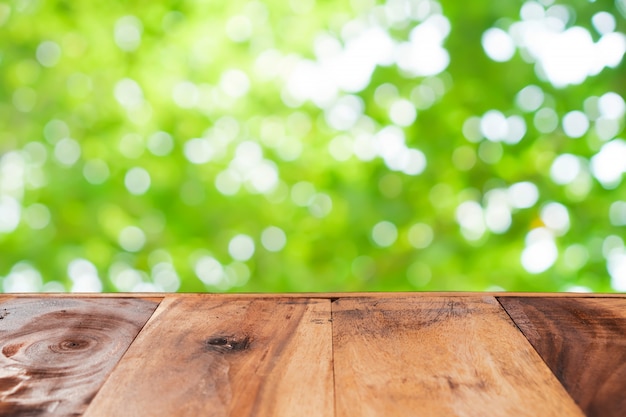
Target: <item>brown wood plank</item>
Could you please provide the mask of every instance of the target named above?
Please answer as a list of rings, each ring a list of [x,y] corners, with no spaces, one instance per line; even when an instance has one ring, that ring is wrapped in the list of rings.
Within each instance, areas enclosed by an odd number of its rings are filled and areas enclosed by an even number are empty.
[[[0,416],[76,416],[82,414],[110,372],[159,304],[149,300],[122,299],[32,298],[4,298],[0,303]]]
[[[556,299],[534,298],[503,298],[499,300],[521,330],[570,394],[588,416],[599,417],[624,416],[626,411],[626,299]]]
[[[332,324],[330,320],[330,302],[325,300],[281,299],[246,299],[191,297],[168,297],[163,302],[92,403],[84,416],[195,416],[333,416],[332,356]]]
[[[583,416],[580,410],[493,297],[458,298],[422,296],[402,299],[341,299],[333,303],[333,329],[336,411],[336,417],[369,416],[543,416]]]

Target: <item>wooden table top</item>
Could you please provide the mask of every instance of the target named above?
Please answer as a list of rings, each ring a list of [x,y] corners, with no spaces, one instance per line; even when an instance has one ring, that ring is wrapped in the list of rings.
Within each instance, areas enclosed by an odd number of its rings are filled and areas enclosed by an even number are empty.
[[[329,294],[198,294],[0,295],[0,416],[321,416],[597,416],[626,416],[626,294],[418,293]]]

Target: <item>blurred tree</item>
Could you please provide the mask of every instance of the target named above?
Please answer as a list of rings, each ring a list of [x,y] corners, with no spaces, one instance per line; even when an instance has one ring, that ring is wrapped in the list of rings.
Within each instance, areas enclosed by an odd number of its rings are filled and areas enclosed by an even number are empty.
[[[621,181],[626,168],[624,72],[626,1],[437,2],[433,0],[271,1],[80,2],[19,0],[0,3],[0,288],[5,291],[254,291],[439,290],[626,291],[626,199]]]

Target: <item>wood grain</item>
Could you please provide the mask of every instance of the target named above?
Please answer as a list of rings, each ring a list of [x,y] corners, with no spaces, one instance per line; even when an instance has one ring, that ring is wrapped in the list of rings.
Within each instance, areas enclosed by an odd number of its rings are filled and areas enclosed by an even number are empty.
[[[421,296],[402,299],[341,299],[333,303],[333,328],[336,410],[336,417],[361,416],[560,416],[582,416],[583,414],[493,297],[458,298]]]
[[[249,299],[186,297],[168,297],[163,302],[92,403],[85,416],[243,416],[333,416],[332,358],[332,331],[330,319],[330,302],[325,300],[279,299]]]
[[[521,330],[570,394],[588,416],[601,417],[622,416],[626,414],[626,299],[556,299],[534,298],[508,298],[499,300]]]
[[[126,350],[155,309],[158,303],[148,300],[121,299],[31,298],[3,298],[0,302],[0,416],[77,416],[82,414],[106,377]]]

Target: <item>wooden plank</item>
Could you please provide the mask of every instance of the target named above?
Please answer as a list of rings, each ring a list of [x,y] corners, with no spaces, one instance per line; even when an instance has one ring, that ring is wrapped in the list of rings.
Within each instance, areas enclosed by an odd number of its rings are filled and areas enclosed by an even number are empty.
[[[504,298],[499,300],[521,330],[570,394],[588,416],[600,417],[623,416],[626,411],[626,322],[626,299],[556,299],[534,298]]]
[[[4,298],[0,304],[0,416],[70,416],[81,415],[104,381],[155,309],[159,303],[148,300],[122,299],[30,298]]]
[[[337,417],[360,416],[557,416],[582,416],[583,414],[493,297],[458,298],[421,296],[403,299],[341,299],[333,303],[333,329],[336,411]]]
[[[190,297],[167,297],[91,404],[85,416],[201,416],[333,416],[332,356],[332,325],[330,321],[330,302],[325,300],[281,299],[246,299]]]

